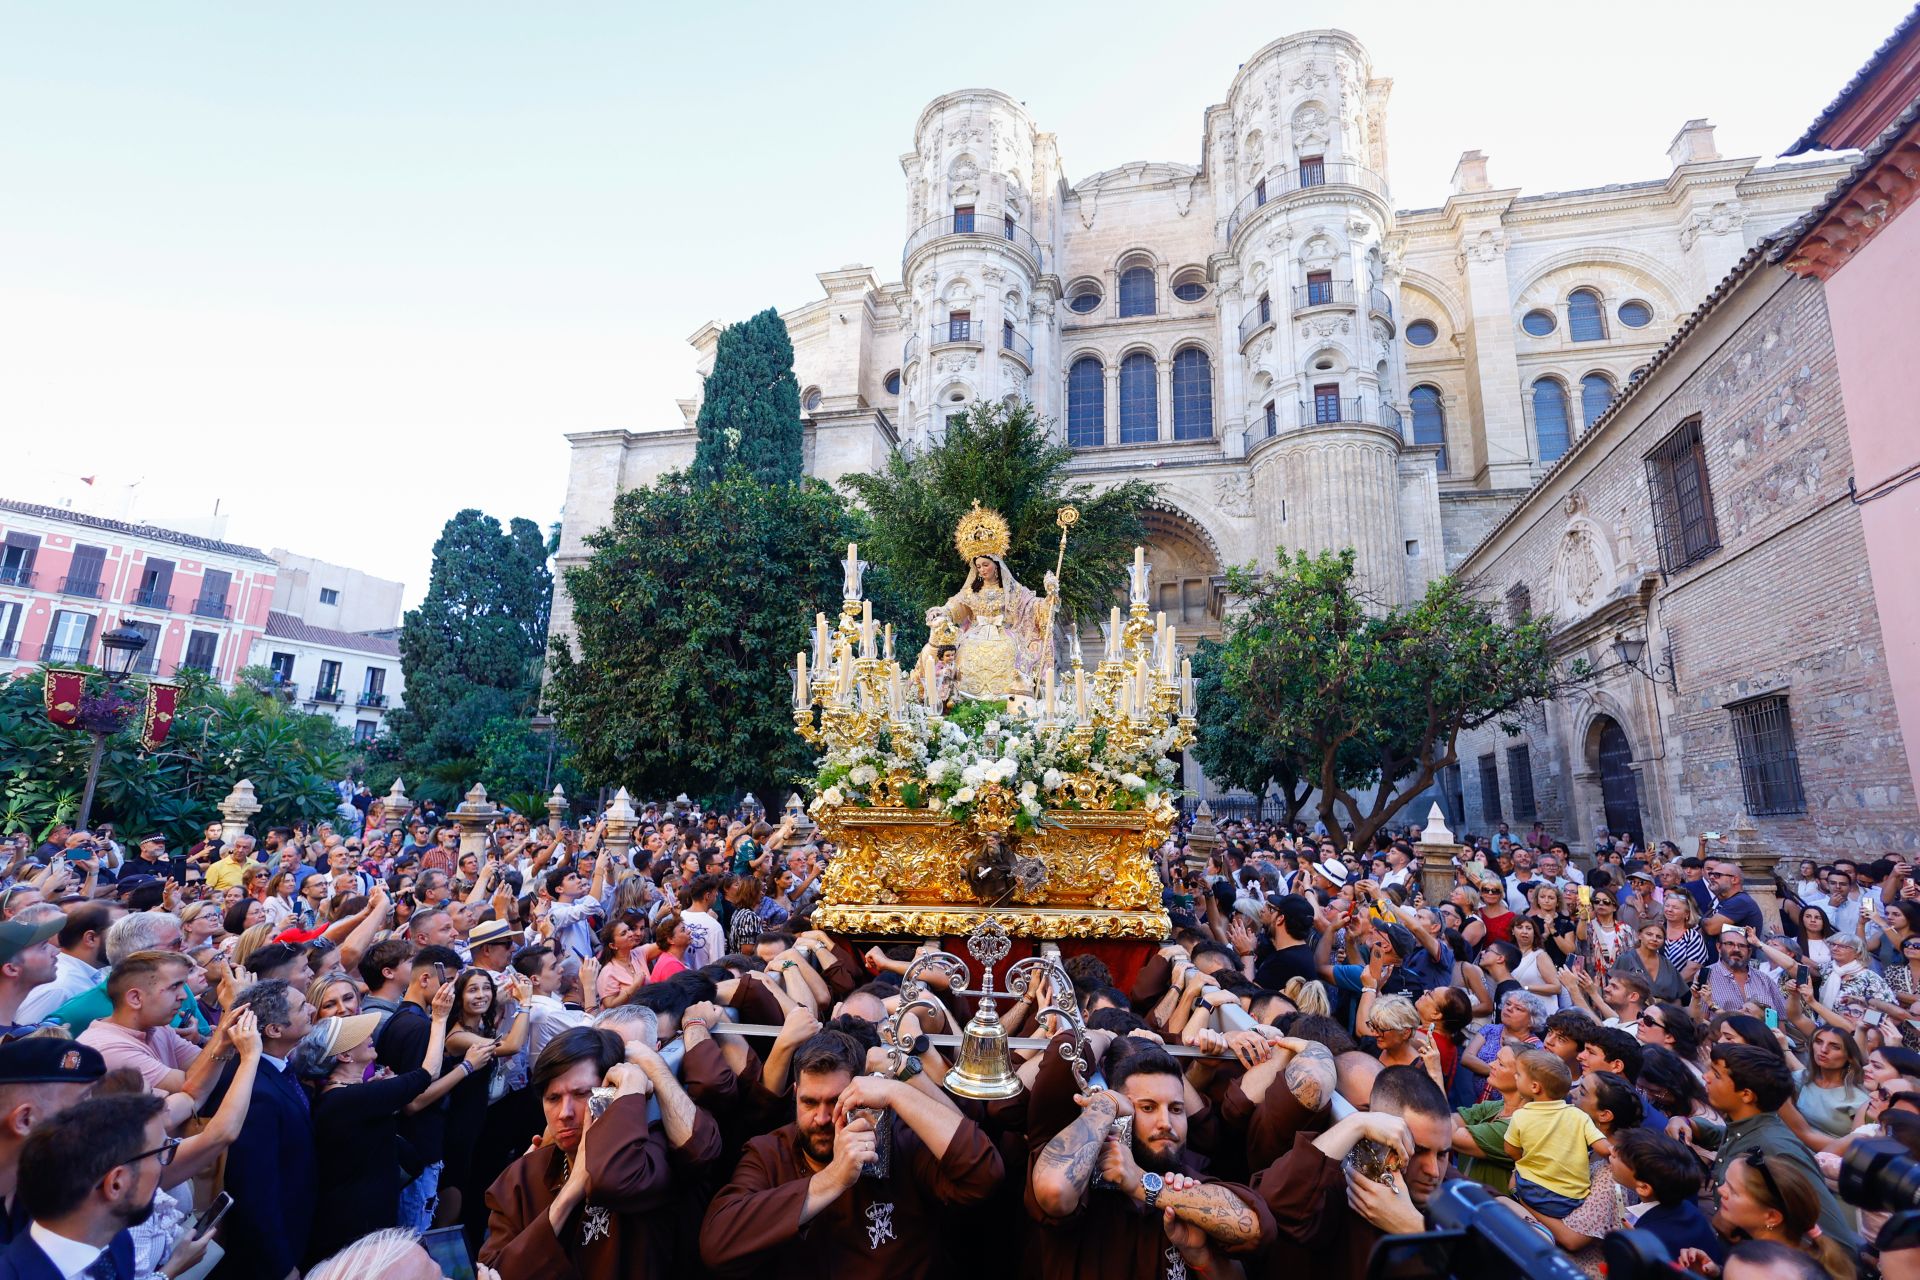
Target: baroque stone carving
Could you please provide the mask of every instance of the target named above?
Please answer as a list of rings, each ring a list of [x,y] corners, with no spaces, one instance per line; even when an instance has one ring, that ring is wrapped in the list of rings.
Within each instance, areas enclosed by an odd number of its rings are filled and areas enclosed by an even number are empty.
[[[1329,120],[1326,112],[1317,105],[1309,103],[1296,110],[1293,119],[1293,136],[1296,149],[1325,144],[1329,138]]]
[[[1602,569],[1590,534],[1583,526],[1569,530],[1563,542],[1561,555],[1562,577],[1569,602],[1583,609],[1591,604],[1599,592],[1602,579]]]
[[[1218,477],[1215,484],[1214,502],[1217,509],[1224,514],[1239,517],[1246,517],[1252,515],[1252,488],[1250,476],[1243,472]]]
[[[1331,82],[1327,72],[1315,61],[1309,60],[1301,65],[1287,86],[1290,90],[1301,91],[1311,91],[1317,88],[1326,86]]]

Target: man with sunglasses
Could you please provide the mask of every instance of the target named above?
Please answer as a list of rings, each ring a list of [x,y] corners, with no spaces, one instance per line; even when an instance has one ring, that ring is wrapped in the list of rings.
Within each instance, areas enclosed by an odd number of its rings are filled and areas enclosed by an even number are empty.
[[[132,1228],[150,1217],[163,1166],[170,1163],[179,1139],[167,1137],[161,1098],[151,1094],[125,1094],[82,1100],[44,1122],[29,1136],[20,1156],[20,1186],[33,1222],[0,1257],[0,1277],[10,1280],[62,1280],[66,1277],[136,1277]]]
[[[1737,863],[1724,858],[1714,858],[1707,861],[1705,879],[1712,897],[1711,905],[1702,914],[1701,930],[1706,940],[1711,958],[1717,959],[1718,936],[1729,926],[1744,929],[1747,937],[1757,939],[1765,936],[1764,920],[1757,902],[1744,889],[1741,869]]]
[[[1726,1121],[1723,1129],[1700,1117],[1675,1116],[1667,1123],[1669,1135],[1716,1151],[1709,1182],[1717,1188],[1724,1180],[1727,1168],[1735,1158],[1744,1158],[1751,1165],[1772,1161],[1793,1165],[1816,1190],[1821,1204],[1819,1228],[1850,1253],[1858,1248],[1858,1238],[1845,1211],[1820,1172],[1810,1149],[1776,1114],[1795,1094],[1794,1078],[1781,1055],[1765,1048],[1722,1042],[1713,1046],[1706,1084],[1707,1101]]]

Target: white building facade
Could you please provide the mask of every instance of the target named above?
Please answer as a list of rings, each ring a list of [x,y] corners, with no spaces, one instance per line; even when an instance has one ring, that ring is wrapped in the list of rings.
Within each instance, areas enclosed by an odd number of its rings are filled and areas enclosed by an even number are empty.
[[[404,583],[378,578],[365,572],[275,547],[269,553],[279,567],[274,594],[272,611],[296,617],[308,623],[333,630],[358,633],[390,630],[400,626]]]
[[[1641,183],[1533,196],[1491,185],[1486,157],[1467,151],[1440,209],[1395,210],[1389,179],[1386,80],[1353,35],[1328,29],[1284,36],[1250,56],[1206,118],[1198,165],[1143,161],[1068,182],[1057,142],[1008,94],[982,88],[941,95],[919,115],[903,165],[903,249],[897,280],[858,264],[818,275],[824,296],[785,312],[802,392],[810,473],[829,480],[878,468],[890,450],[938,439],[951,415],[1004,398],[1031,400],[1076,451],[1074,469],[1094,484],[1146,477],[1160,489],[1149,519],[1158,606],[1190,636],[1218,634],[1225,564],[1271,561],[1275,549],[1354,548],[1369,591],[1388,604],[1410,600],[1478,543],[1752,244],[1816,204],[1846,168],[1830,161],[1759,168],[1755,159],[1722,159],[1705,121],[1687,121],[1670,145],[1671,172]],[[691,460],[698,400],[684,401],[684,423],[665,430],[575,433],[558,566],[583,562],[585,537],[608,521],[616,494]],[[709,323],[691,337],[707,372],[720,329]],[[568,629],[565,592],[556,597],[554,626]]]
[[[305,712],[329,716],[352,732],[355,742],[368,742],[381,735],[388,715],[403,705],[404,683],[398,640],[388,635],[358,634],[318,626],[276,610],[267,614],[264,633],[254,640],[249,664],[269,668],[275,692]]]

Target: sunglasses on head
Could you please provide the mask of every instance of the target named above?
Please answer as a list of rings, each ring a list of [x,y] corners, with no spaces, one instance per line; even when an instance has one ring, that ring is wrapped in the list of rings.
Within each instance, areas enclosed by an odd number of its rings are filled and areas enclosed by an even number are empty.
[[[1750,1167],[1759,1173],[1773,1203],[1778,1207],[1785,1204],[1778,1182],[1767,1166],[1765,1151],[1757,1145],[1745,1149],[1740,1156]]]

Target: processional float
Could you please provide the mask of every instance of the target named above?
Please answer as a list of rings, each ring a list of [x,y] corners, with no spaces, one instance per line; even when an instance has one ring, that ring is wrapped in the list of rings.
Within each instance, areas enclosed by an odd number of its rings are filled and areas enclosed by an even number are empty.
[[[1170,924],[1152,854],[1172,832],[1179,755],[1195,738],[1191,664],[1178,656],[1177,629],[1149,610],[1150,567],[1136,547],[1126,613],[1110,610],[1101,662],[1087,669],[1076,629],[1067,629],[1068,670],[1058,671],[1053,634],[1060,558],[1039,596],[1015,581],[1004,560],[1011,539],[1005,519],[975,503],[956,528],[955,545],[969,572],[961,592],[928,613],[929,643],[909,669],[893,654],[892,627],[877,624],[862,588],[866,564],[848,544],[838,622],[816,613],[811,652],[796,654],[793,715],[797,732],[819,752],[809,812],[834,850],[813,923],[843,936],[932,940],[963,937],[981,977],[949,949],[922,952],[904,973],[894,1032],[911,1012],[936,1008],[925,981],[936,974],[956,993],[979,999],[946,1085],[963,1096],[995,1099],[1019,1093],[996,1001],[1041,992],[1042,1014],[1057,1016],[1071,1031],[1062,1051],[1084,1088],[1087,1068],[1082,1018],[1057,945],[1062,941],[1123,942],[1143,949],[1166,938]],[[995,971],[1019,942],[1035,950],[1009,966],[996,988]],[[1079,513],[1059,509],[1060,557]]]

